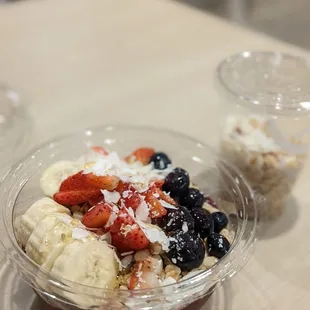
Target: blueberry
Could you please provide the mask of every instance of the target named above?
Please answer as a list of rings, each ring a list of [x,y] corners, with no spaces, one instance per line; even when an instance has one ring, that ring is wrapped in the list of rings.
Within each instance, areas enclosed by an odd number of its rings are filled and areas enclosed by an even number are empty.
[[[171,163],[171,161],[170,159],[165,153],[161,152],[156,152],[150,159],[150,163],[153,163],[155,169],[162,170],[166,169]]]
[[[212,233],[207,239],[207,242],[206,242],[208,254],[211,256],[214,256],[219,259],[221,258],[229,251],[230,245],[229,241],[223,236],[220,234],[216,233]]]
[[[169,192],[172,197],[179,197],[183,195],[188,190],[189,184],[190,182],[188,173],[183,169],[181,168],[175,168],[172,172],[167,175],[165,179],[165,183],[163,184],[162,189],[167,192]]]
[[[210,234],[214,232],[214,224],[212,216],[208,211],[202,208],[193,208],[191,212],[191,214],[194,220],[195,230],[198,235],[203,239],[207,238]]]
[[[221,230],[227,227],[228,223],[228,219],[225,213],[221,212],[215,212],[211,214],[214,222],[214,232],[219,233],[220,233]]]
[[[192,232],[188,232],[178,231],[169,238],[170,242],[169,246],[169,250],[167,254],[168,258],[172,261],[172,263],[178,266],[181,270],[185,270],[189,271],[195,268],[198,268],[202,263],[204,259],[205,255],[205,248],[202,240],[196,235]]]
[[[167,213],[164,217],[160,218],[158,222],[157,223],[164,231],[169,232],[181,230],[186,230],[193,231],[194,229],[194,221],[189,210],[182,206],[180,206],[176,209],[169,209],[168,208]]]
[[[189,188],[189,190],[184,195],[180,197],[180,204],[190,209],[194,208],[195,207],[202,207],[204,203],[204,195],[197,189],[193,188]]]

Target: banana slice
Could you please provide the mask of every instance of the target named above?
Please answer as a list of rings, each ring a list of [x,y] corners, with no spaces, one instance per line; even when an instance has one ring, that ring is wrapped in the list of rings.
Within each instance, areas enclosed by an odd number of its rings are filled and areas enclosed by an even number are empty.
[[[72,232],[74,227],[72,224],[73,221],[71,217],[65,213],[52,213],[52,214],[45,216],[40,222],[34,230],[29,238],[25,249],[28,256],[33,260],[41,266],[45,261],[52,250],[57,244],[66,244],[72,240]]]
[[[66,246],[60,256],[56,259],[50,273],[54,276],[62,278],[70,281],[89,286],[100,288],[107,288],[111,289],[115,288],[117,284],[118,264],[116,260],[114,250],[104,242],[96,240],[89,240],[85,242],[75,240]],[[61,294],[75,303],[80,306],[87,307],[92,306],[93,302],[92,298],[77,294],[73,294],[66,292],[56,292]],[[87,288],[82,292],[87,294]]]
[[[23,247],[25,247],[30,236],[36,227],[43,218],[48,215],[52,213],[62,213],[70,215],[70,211],[66,208],[47,197],[46,197],[39,200],[32,205],[21,217],[17,217],[14,224],[15,228],[15,232],[16,238],[19,244]]]
[[[54,164],[48,168],[44,171],[40,181],[40,185],[45,195],[49,197],[53,197],[59,190],[61,184],[65,179],[74,174],[75,174],[85,168],[81,163],[70,161],[59,161]]]

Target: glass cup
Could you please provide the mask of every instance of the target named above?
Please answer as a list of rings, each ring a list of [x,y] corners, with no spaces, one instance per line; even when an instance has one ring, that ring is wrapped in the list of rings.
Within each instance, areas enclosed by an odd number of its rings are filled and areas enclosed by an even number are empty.
[[[221,155],[238,167],[248,180],[257,196],[260,220],[268,220],[278,218],[283,212],[286,200],[290,196],[292,188],[306,161],[309,142],[310,125],[309,121],[310,109],[310,68],[308,60],[297,56],[273,52],[250,52],[246,51],[226,58],[218,65],[216,74],[217,84],[222,101],[222,127],[220,143]],[[264,202],[260,206],[259,201]]]
[[[144,127],[122,126],[104,126],[79,132],[69,137],[57,139],[39,147],[24,158],[12,168],[0,187],[0,199],[2,206],[2,215],[6,234],[1,236],[7,259],[11,265],[17,269],[23,280],[33,288],[39,296],[52,305],[63,310],[86,309],[154,309],[160,310],[171,309],[181,309],[198,299],[211,294],[215,288],[238,272],[245,264],[253,252],[256,235],[256,217],[249,221],[249,210],[254,214],[256,209],[252,191],[248,184],[237,170],[223,160],[209,147],[187,136],[171,131]],[[129,154],[132,150],[143,145],[148,145],[168,153],[175,165],[185,168],[189,172],[192,182],[208,195],[212,197],[220,210],[224,211],[229,217],[229,230],[235,234],[230,252],[209,269],[195,274],[177,283],[152,289],[140,289],[132,291],[121,289],[112,290],[88,286],[59,277],[43,269],[29,258],[16,242],[14,223],[17,217],[23,214],[33,203],[43,196],[40,186],[40,179],[44,170],[56,161],[77,159],[89,152],[89,147],[99,145],[111,151],[115,151],[122,156]],[[89,304],[81,304],[82,299]]]

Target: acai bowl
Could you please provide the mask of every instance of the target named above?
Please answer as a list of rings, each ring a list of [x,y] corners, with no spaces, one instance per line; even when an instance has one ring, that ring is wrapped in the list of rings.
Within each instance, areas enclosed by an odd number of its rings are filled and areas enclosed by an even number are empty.
[[[127,126],[103,126],[82,131],[72,135],[52,141],[38,148],[13,167],[1,186],[2,213],[6,234],[2,240],[9,260],[19,271],[26,282],[48,303],[62,309],[180,309],[209,294],[225,280],[236,274],[245,264],[253,251],[255,242],[256,220],[256,209],[252,191],[239,172],[225,162],[208,146],[182,134],[161,129]]]

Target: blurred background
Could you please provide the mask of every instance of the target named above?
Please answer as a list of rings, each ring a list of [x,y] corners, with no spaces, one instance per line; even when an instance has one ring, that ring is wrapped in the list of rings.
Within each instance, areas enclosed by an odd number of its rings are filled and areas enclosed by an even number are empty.
[[[309,16],[310,8],[310,0],[297,0],[293,1],[289,0],[172,0],[207,12],[241,25],[266,34],[289,43],[294,44],[307,49],[310,47],[310,38],[307,30],[310,29],[310,20]],[[26,0],[0,0],[0,3],[14,3]]]
[[[173,0],[175,1],[204,10],[233,22],[237,23],[258,31],[263,32],[276,38],[308,49],[310,46],[310,37],[307,30],[310,29],[310,20],[309,16],[310,8],[310,0],[228,0]]]

